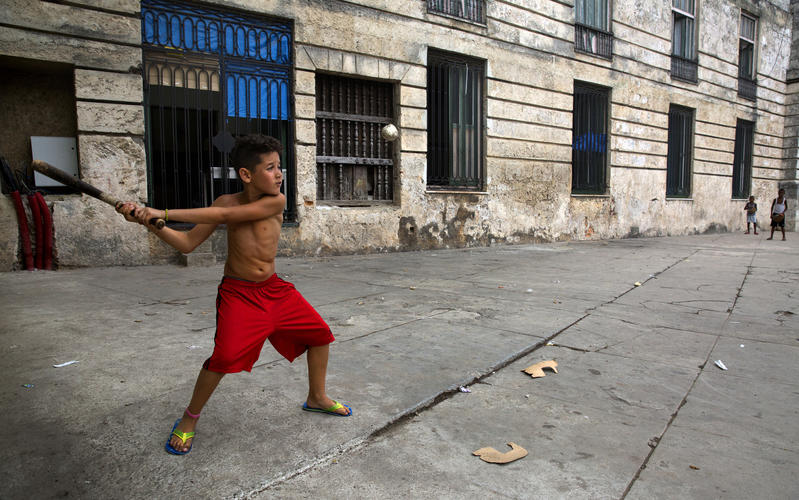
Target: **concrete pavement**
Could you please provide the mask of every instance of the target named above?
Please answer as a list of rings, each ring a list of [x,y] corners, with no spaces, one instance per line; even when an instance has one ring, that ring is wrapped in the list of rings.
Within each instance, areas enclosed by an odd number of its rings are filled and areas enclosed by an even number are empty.
[[[169,456],[162,448],[171,427],[187,402],[198,370],[213,346],[215,294],[222,268],[122,267],[0,274],[0,403],[0,498],[227,498],[398,498],[794,498],[799,455],[799,238],[790,232],[788,242],[735,234],[532,245],[342,257],[278,259],[278,273],[294,283],[330,324],[338,340],[332,345],[327,392],[355,409],[350,419],[300,412],[307,387],[304,358],[288,364],[267,344],[252,374],[227,376],[203,412],[193,452],[184,457]],[[527,448],[529,456],[503,466],[484,463],[470,452],[489,445],[505,452],[508,440]],[[519,370],[545,358],[558,360],[560,373],[533,380]],[[725,372],[712,363],[719,358],[728,366]],[[79,362],[55,369],[53,365],[75,360]]]

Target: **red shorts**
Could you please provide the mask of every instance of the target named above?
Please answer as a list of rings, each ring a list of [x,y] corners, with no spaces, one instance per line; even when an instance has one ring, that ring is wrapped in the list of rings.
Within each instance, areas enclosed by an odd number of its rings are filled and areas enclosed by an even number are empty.
[[[334,338],[328,326],[322,318],[291,284],[274,274],[264,282],[252,282],[224,276],[218,288],[217,303],[217,326],[214,351],[202,367],[213,372],[231,373],[251,370],[258,357],[267,337],[275,349],[290,362],[303,353],[310,346],[328,345]]]

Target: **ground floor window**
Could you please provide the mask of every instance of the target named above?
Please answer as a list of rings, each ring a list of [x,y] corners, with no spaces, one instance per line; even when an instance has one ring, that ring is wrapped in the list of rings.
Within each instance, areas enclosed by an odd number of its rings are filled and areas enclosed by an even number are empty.
[[[693,138],[693,109],[672,105],[669,110],[668,131],[667,183],[666,193],[667,197],[689,197],[691,193],[691,174]]]
[[[428,137],[427,182],[429,188],[441,188],[478,190],[483,188],[484,136],[484,117],[483,110],[485,67],[484,61],[444,52],[429,50],[428,55]]]
[[[610,89],[576,82],[574,86],[573,107],[572,181],[572,193],[599,194],[605,193],[607,188],[606,177],[607,165],[609,105]]]
[[[192,208],[210,205],[219,195],[238,191],[241,187],[236,173],[228,158],[236,137],[252,133],[272,135],[281,141],[285,148],[280,162],[285,171],[283,189],[288,200],[284,221],[296,218],[292,101],[290,95],[292,84],[292,24],[288,21],[262,16],[241,14],[188,3],[160,0],[143,0],[142,5],[142,37],[149,203],[157,207]]]
[[[394,122],[393,84],[385,82],[318,73],[316,78],[317,180],[317,200],[339,204],[354,205],[387,202],[393,201],[394,185],[394,155],[392,143],[385,140],[381,134],[382,127]]]
[[[750,193],[752,169],[752,157],[754,126],[753,122],[737,119],[732,182],[732,198],[744,199],[749,197]]]

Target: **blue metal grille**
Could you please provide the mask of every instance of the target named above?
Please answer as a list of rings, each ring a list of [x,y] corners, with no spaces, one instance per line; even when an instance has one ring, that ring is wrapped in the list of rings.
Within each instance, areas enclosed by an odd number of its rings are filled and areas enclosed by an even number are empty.
[[[218,194],[234,192],[240,188],[239,181],[227,157],[235,137],[251,133],[263,133],[277,137],[285,146],[281,164],[286,171],[284,187],[288,199],[286,219],[293,220],[295,216],[294,190],[295,184],[291,93],[292,83],[292,22],[265,16],[243,14],[179,1],[143,0],[141,9],[147,125],[148,171],[150,175],[150,200],[158,206],[187,207],[209,205]]]

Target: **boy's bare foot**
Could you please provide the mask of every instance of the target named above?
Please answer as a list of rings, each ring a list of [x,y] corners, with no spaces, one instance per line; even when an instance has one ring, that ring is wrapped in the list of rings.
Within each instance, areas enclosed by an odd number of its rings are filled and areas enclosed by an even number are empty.
[[[750,231],[747,230],[744,234],[750,234]]]
[[[333,407],[337,403],[326,396],[325,396],[321,398],[315,398],[307,397],[306,403],[309,408],[318,409],[322,409],[322,410]],[[342,407],[333,411],[342,415],[349,415],[351,412],[347,407],[342,405]]]
[[[758,235],[759,234],[756,230],[754,233],[754,235]]]
[[[192,432],[195,430],[197,423],[197,419],[189,416],[185,412],[180,422],[175,430],[180,433],[187,433]],[[170,445],[176,450],[187,452],[190,449],[193,438],[188,438],[185,442],[173,434],[170,440]]]
[[[774,237],[771,237],[767,238],[767,240],[772,240],[773,238]]]

